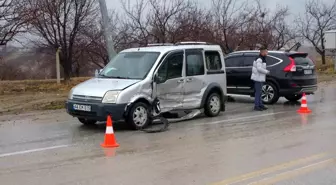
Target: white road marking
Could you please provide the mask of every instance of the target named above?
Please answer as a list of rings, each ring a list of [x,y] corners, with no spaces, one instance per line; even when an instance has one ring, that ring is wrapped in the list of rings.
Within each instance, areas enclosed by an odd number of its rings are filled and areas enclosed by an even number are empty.
[[[71,145],[60,145],[56,146],[43,148],[40,148],[28,150],[14,152],[8,153],[0,154],[0,158],[12,156],[25,154],[30,153],[38,152],[43,151],[56,149],[61,148],[68,147]]]
[[[333,162],[336,160],[332,158],[331,159],[327,159],[322,161],[311,164],[298,168],[288,171],[283,172],[275,175],[275,176],[264,178],[258,181],[252,182],[247,185],[261,184],[262,181],[265,181],[273,179],[279,177],[289,174],[295,175],[294,174],[295,172],[299,172],[299,171],[303,170],[317,166],[321,165],[322,164]]]
[[[288,111],[282,111],[284,112],[279,112],[271,113],[263,114],[251,116],[242,117],[230,119],[223,120],[211,122],[206,123],[202,123],[202,125],[205,124],[215,124],[227,122],[234,121],[242,120],[247,119],[262,117],[264,117],[280,114],[288,113]]]

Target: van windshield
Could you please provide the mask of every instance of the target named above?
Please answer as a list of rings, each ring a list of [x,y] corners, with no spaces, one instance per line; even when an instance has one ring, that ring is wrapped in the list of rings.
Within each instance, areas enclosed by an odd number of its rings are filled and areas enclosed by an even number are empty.
[[[144,79],[151,68],[154,64],[160,54],[159,52],[122,52],[124,53],[120,53],[112,59],[100,73],[100,77],[105,78],[110,78],[131,79]]]

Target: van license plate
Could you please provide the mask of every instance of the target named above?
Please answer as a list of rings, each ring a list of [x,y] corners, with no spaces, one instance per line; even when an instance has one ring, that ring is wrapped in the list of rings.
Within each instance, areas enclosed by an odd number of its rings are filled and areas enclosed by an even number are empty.
[[[304,74],[308,75],[312,74],[312,70],[304,70]]]
[[[76,110],[82,111],[91,112],[91,106],[85,105],[73,104],[73,109]]]

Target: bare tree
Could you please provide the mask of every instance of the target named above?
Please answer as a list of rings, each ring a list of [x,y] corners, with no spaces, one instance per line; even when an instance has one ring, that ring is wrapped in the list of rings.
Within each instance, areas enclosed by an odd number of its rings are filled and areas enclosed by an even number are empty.
[[[123,1],[123,8],[126,14],[127,19],[123,22],[124,26],[128,28],[129,36],[132,40],[131,42],[141,46],[146,45],[150,42],[164,43],[167,42],[173,42],[172,32],[177,29],[176,22],[177,17],[181,15],[182,12],[188,12],[192,6],[191,1],[179,0],[164,1],[160,0],[137,0],[137,4],[132,7],[128,7],[125,1]]]
[[[129,41],[129,46],[140,45],[140,46],[147,45],[149,42],[149,34],[150,36],[149,23],[148,2],[147,0],[137,0],[135,6],[131,7],[127,5],[126,0],[122,0],[122,3],[123,9],[126,15],[126,20],[122,23],[129,26],[128,32],[130,33],[129,36],[128,43]]]
[[[242,37],[245,38],[243,45],[247,46],[249,50],[250,49],[255,49],[256,45],[267,45],[270,49],[277,50],[282,48],[295,38],[295,34],[292,33],[290,28],[285,19],[289,16],[289,11],[288,7],[284,7],[277,5],[276,11],[271,11],[262,5],[261,0],[255,0],[253,6],[249,6],[251,12],[247,22],[242,24],[243,30],[242,28],[240,32],[246,36]]]
[[[278,50],[285,46],[288,42],[295,38],[295,35],[290,32],[291,31],[289,26],[286,22],[286,18],[287,18],[289,14],[289,10],[287,6],[283,7],[278,5],[276,9],[273,13],[265,8],[263,9],[261,5],[260,0],[257,0],[258,7],[256,9],[261,10],[258,15],[256,21],[258,22],[259,28],[259,34],[256,36],[259,36],[259,41],[264,44],[268,45],[269,48],[276,50]]]
[[[95,19],[97,14],[97,5],[96,1],[92,0],[26,0],[26,6],[22,7],[27,11],[31,12],[27,20],[32,27],[30,32],[42,38],[36,43],[55,50],[59,47],[61,48],[61,53],[60,62],[63,68],[65,81],[71,80],[70,79],[72,72],[74,49],[76,39],[81,28]]]
[[[324,36],[324,32],[330,29],[336,28],[335,20],[336,16],[336,1],[325,3],[320,0],[311,0],[306,3],[306,10],[304,15],[299,17],[297,21],[298,25],[298,29],[300,32],[301,36],[307,40],[314,46],[316,51],[321,55],[322,59],[322,64],[326,64],[326,53],[324,41],[325,41]]]
[[[214,21],[212,14],[208,11],[197,6],[197,4],[193,4],[193,5],[187,8],[186,10],[179,12],[177,16],[175,16],[173,25],[169,27],[169,39],[171,42],[184,41],[204,41],[213,43],[217,43],[215,37]]]
[[[25,31],[25,23],[22,18],[26,12],[20,11],[20,5],[22,5],[22,1],[20,0],[0,0],[0,45],[6,45],[8,41],[11,41],[16,35]]]
[[[285,18],[281,17],[280,19],[276,19],[273,24],[272,35],[272,49],[277,50],[279,50],[286,46],[287,46],[292,43],[295,43],[296,39],[300,36],[295,32],[295,29],[288,24],[285,20]]]
[[[253,9],[250,8],[247,1],[225,0],[212,0],[212,7],[210,11],[213,11],[213,16],[215,20],[216,34],[217,39],[220,40],[222,48],[225,53],[229,53],[235,50],[240,47],[244,43],[246,35],[245,36],[244,29],[245,25],[250,22],[253,14]]]
[[[80,57],[84,58],[94,65],[100,67],[98,68],[103,68],[109,61],[106,45],[105,39],[103,34],[102,25],[101,27],[102,22],[97,20],[87,25],[80,30],[80,33],[76,42],[76,49],[78,50],[76,53],[76,62],[75,60],[77,70],[81,65],[77,62],[84,62],[78,59]],[[128,36],[128,25],[124,24],[123,23],[116,11],[111,11],[109,17],[109,25],[111,33],[113,38],[114,48],[118,51],[125,49],[127,44],[130,33]]]
[[[188,0],[172,0],[168,1],[154,0],[149,0],[150,7],[151,13],[149,18],[151,27],[150,32],[152,37],[155,42],[160,43],[171,42],[170,38],[169,31],[175,27],[176,22],[175,20],[177,15],[181,12],[187,11],[191,6],[191,2]]]

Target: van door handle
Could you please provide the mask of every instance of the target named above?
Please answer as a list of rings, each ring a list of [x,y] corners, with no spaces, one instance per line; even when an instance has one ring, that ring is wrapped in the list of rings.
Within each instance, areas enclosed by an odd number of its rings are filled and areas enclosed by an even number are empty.
[[[185,81],[190,82],[194,79],[190,78],[189,78]]]
[[[184,79],[180,79],[182,80],[178,80],[177,83],[183,83],[184,81]]]

